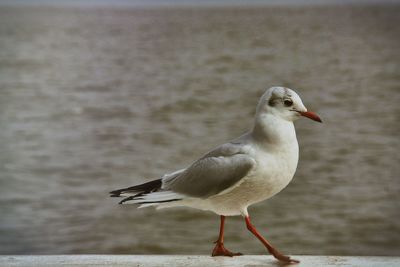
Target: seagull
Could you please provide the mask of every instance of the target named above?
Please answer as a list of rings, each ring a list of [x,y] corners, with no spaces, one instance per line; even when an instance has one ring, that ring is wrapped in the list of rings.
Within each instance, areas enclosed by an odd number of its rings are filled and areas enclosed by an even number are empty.
[[[220,228],[219,235],[211,256],[239,256],[243,254],[230,252],[224,245],[224,226],[226,216],[243,216],[248,230],[254,235],[277,260],[288,263],[298,263],[299,261],[284,255],[260,234],[251,222],[248,210],[249,206],[272,197],[286,187],[293,178],[298,164],[299,152],[295,129],[293,122],[303,116],[318,122],[322,122],[319,116],[315,113],[307,110],[298,94],[291,89],[283,87],[271,87],[262,95],[257,105],[255,119],[252,129],[239,137],[217,147],[210,151],[186,168],[162,176],[158,179],[126,188],[110,191],[110,197],[126,197],[118,204],[140,204],[139,208],[153,206],[164,208],[184,206],[213,212],[220,216]]]

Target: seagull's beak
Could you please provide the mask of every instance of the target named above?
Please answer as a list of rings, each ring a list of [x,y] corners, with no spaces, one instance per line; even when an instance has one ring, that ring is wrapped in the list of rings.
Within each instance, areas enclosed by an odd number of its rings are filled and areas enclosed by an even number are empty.
[[[304,112],[298,111],[300,115],[311,119],[318,122],[322,123],[322,120],[321,119],[316,113],[309,111]]]

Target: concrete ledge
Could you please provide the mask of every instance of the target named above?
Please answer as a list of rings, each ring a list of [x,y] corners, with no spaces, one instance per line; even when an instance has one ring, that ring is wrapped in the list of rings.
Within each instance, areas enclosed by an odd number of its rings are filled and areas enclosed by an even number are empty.
[[[0,258],[0,267],[20,267],[24,266],[29,267],[36,266],[40,267],[55,266],[94,266],[141,267],[147,266],[158,267],[164,266],[185,267],[194,266],[198,267],[213,266],[223,266],[230,267],[243,266],[254,267],[263,266],[267,267],[272,266],[286,266],[278,262],[270,256],[253,255],[249,255],[231,258],[227,257],[220,257],[180,255],[50,255],[46,256],[42,255],[33,256],[11,255],[2,255]],[[348,267],[352,266],[391,267],[400,266],[400,257],[384,257],[370,256],[366,257],[352,256],[292,256],[292,258],[300,260],[301,264],[293,264],[290,266],[344,266]]]

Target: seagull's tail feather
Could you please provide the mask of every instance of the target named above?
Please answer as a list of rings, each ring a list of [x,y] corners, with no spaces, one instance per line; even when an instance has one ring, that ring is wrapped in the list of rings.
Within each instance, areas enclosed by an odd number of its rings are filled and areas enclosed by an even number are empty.
[[[133,199],[132,198],[132,202],[137,204],[141,204],[140,208],[151,206],[159,206],[157,205],[183,200],[184,196],[178,193],[176,193],[172,191],[161,191],[157,192],[152,192],[150,193],[137,196]]]
[[[132,196],[138,194],[143,194],[153,192],[158,190],[161,189],[162,182],[161,179],[157,179],[149,182],[126,188],[115,190],[110,192],[110,197],[111,197]]]
[[[119,204],[124,204],[122,203],[129,202],[135,204],[141,204],[140,207],[144,207],[158,205],[163,203],[181,200],[184,196],[171,191],[164,191],[161,189],[162,183],[161,179],[157,179],[149,182],[126,188],[115,190],[110,192],[110,197],[126,197],[120,201]]]

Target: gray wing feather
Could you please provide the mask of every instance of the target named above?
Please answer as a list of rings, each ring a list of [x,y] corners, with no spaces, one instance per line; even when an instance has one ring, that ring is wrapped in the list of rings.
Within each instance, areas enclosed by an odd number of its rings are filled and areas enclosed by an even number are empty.
[[[194,197],[205,198],[217,194],[234,185],[247,175],[256,162],[242,151],[241,147],[230,143],[230,144],[223,145],[205,155],[205,156],[195,162],[188,168],[176,175],[163,180],[163,189],[170,190],[179,193]]]

